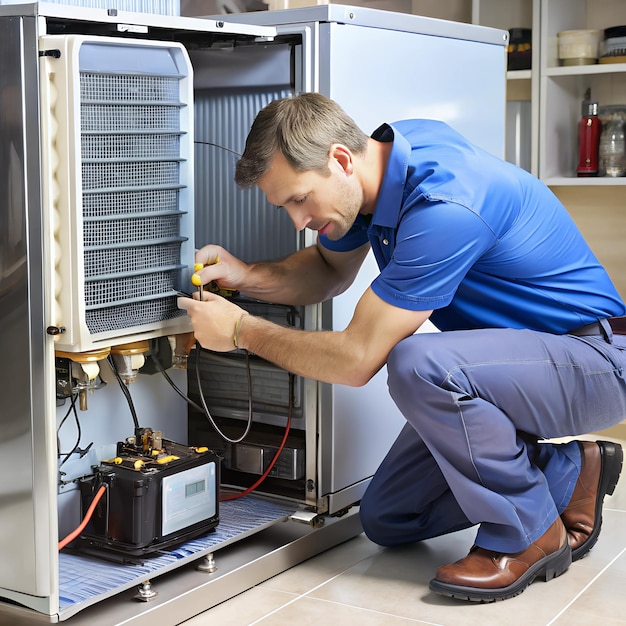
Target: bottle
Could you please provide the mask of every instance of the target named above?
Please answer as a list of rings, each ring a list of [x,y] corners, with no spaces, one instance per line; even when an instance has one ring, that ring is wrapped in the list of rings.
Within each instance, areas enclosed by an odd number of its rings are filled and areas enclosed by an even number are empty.
[[[578,140],[579,148],[577,172],[577,177],[585,177],[598,176],[599,170],[599,148],[601,129],[602,124],[598,114],[598,103],[590,100],[590,90],[587,90],[582,106],[582,116],[579,122],[578,129]]]
[[[610,177],[622,177],[626,176],[626,130],[623,112],[617,110],[613,111],[609,110],[603,118],[602,128],[599,147],[599,159],[600,175],[604,175]],[[617,109],[622,107],[614,107]]]

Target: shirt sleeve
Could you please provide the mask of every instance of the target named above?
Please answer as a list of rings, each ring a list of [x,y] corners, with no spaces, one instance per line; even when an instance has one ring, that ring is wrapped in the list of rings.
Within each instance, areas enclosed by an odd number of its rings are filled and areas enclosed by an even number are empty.
[[[395,246],[391,260],[372,283],[372,289],[383,300],[395,306],[411,310],[422,310],[437,309],[447,306],[452,300],[459,285],[469,270],[475,268],[481,256],[496,243],[496,235],[480,216],[464,205],[455,202],[426,200],[422,199],[418,204],[405,206],[396,235]]]

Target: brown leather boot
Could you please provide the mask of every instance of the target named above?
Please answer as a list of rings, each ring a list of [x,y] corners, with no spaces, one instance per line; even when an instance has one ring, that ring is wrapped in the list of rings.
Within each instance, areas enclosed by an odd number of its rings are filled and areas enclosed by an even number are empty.
[[[571,552],[567,539],[567,534],[561,519],[559,517],[540,538],[523,551],[512,554],[502,554],[474,546],[466,557],[453,564],[445,565],[439,568],[434,579],[430,580],[430,589],[437,593],[456,598],[486,603],[510,598],[519,595],[539,575],[547,581],[558,576],[567,570],[571,562]]]
[[[581,450],[581,471],[570,502],[561,515],[562,519],[567,531],[569,544],[572,550],[572,562],[586,556],[598,539],[602,523],[602,509],[604,496],[613,494],[620,475],[623,459],[622,447],[618,444],[605,441],[578,442]]]

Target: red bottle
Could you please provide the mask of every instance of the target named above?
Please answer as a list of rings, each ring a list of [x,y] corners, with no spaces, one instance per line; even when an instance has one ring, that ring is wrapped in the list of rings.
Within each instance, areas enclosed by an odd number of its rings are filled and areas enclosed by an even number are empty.
[[[583,114],[578,127],[579,156],[578,160],[577,173],[577,177],[585,177],[598,176],[599,170],[599,148],[601,129],[602,124],[598,114],[598,103],[585,100],[583,103]]]

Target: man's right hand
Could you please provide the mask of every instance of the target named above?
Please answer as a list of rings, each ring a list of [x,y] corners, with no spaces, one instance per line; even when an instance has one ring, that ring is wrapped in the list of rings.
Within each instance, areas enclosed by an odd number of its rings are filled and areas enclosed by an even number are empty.
[[[195,263],[204,267],[194,273],[200,277],[203,285],[206,285],[214,281],[220,289],[224,289],[245,292],[246,280],[250,267],[242,261],[231,254],[221,246],[209,244],[197,251],[195,257]]]

